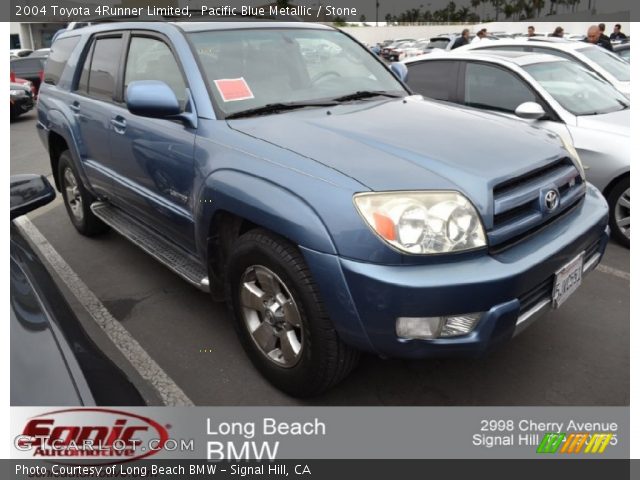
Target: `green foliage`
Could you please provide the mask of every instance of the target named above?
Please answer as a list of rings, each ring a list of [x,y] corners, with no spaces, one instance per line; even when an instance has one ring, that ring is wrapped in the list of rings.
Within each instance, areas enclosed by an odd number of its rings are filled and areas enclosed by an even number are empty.
[[[458,7],[454,1],[450,1],[443,9],[433,11],[416,8],[409,9],[397,15],[385,14],[385,21],[389,24],[421,24],[431,22],[443,23],[450,22],[474,23],[482,20],[489,21],[502,19],[521,20],[533,19],[545,14],[543,10],[547,4],[549,9],[546,15],[557,13],[561,9],[566,12],[575,12],[582,0],[471,0],[470,7]]]

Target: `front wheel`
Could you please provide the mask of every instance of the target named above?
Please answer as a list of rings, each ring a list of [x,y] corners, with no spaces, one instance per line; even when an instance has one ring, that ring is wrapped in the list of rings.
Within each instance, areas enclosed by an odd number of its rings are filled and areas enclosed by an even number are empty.
[[[612,235],[618,242],[627,247],[630,247],[630,178],[626,177],[618,181],[608,194],[607,200],[609,204],[610,212],[610,226]]]
[[[328,389],[347,376],[357,362],[358,352],[342,342],[326,313],[315,284],[300,252],[285,240],[268,232],[259,229],[250,231],[239,238],[227,264],[227,296],[242,344],[257,369],[276,387],[291,395],[301,397],[316,395]]]

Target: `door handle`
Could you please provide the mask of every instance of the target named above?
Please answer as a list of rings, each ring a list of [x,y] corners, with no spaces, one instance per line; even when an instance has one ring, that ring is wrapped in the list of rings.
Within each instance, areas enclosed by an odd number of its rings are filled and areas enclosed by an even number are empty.
[[[79,113],[80,109],[80,106],[78,102],[76,101],[69,105],[69,108],[75,113]]]
[[[115,132],[120,134],[124,134],[125,132],[126,126],[127,124],[125,119],[121,117],[116,117],[110,120],[110,122],[113,127]]]

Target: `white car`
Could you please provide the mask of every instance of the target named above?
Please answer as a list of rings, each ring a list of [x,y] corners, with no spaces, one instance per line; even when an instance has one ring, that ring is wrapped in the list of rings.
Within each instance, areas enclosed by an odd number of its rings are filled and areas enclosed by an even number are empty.
[[[549,55],[514,52],[464,53],[457,51],[436,57],[428,55],[403,62],[407,68],[406,82],[414,92],[434,99],[460,104],[529,122],[534,127],[549,130],[559,135],[569,147],[577,151],[584,165],[587,179],[603,192],[610,206],[610,225],[614,238],[628,247],[630,238],[630,111],[628,99],[611,85],[589,70],[573,62]]]
[[[576,62],[595,72],[614,86],[628,97],[630,93],[630,65],[615,54],[595,45],[583,42],[552,38],[535,37],[534,39],[524,39],[502,40],[491,42],[484,42],[474,43],[461,47],[456,51],[483,50],[522,51],[536,53],[545,53]]]

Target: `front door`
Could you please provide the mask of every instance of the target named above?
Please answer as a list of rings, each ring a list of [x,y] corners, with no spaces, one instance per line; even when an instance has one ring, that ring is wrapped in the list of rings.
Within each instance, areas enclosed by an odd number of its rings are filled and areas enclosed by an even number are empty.
[[[179,120],[145,118],[130,113],[126,107],[126,89],[130,82],[144,80],[159,80],[168,84],[176,95],[183,109],[187,108],[188,100],[186,79],[174,54],[164,38],[148,33],[132,33],[128,39],[126,60],[124,64],[122,98],[123,102],[114,108],[110,119],[111,125],[110,138],[112,167],[115,172],[114,187],[117,193],[114,202],[121,208],[128,211],[165,236],[189,251],[194,252],[194,227],[193,223],[194,201],[193,191],[195,131],[187,124]]]

